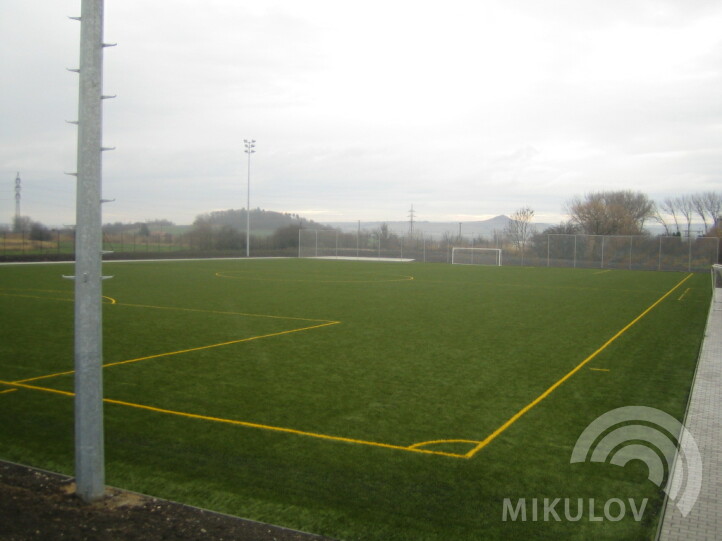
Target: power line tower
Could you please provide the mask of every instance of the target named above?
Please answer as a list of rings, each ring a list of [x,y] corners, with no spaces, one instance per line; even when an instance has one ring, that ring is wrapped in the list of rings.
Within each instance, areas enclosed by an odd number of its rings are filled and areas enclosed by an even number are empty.
[[[15,224],[19,224],[19,221],[21,217],[21,179],[17,171],[15,182]]]
[[[409,213],[409,237],[413,236],[414,222],[415,212],[412,203]]]

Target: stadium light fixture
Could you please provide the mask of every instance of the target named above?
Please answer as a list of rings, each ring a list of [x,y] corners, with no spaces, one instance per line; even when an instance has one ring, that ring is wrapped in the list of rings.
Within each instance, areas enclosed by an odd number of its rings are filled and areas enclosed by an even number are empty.
[[[246,238],[246,257],[250,257],[250,174],[251,154],[255,152],[255,140],[250,140],[244,139],[245,152],[248,156],[247,185],[247,203]]]

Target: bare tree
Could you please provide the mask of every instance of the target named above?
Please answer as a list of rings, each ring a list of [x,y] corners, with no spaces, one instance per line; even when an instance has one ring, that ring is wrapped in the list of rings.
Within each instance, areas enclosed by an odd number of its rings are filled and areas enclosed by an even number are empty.
[[[666,233],[669,235],[677,234],[681,234],[678,215],[677,200],[678,199],[666,198],[662,203],[659,208],[663,212],[671,216],[674,222],[675,227],[675,231],[672,232],[665,226]],[[660,214],[658,211],[658,215]]]
[[[673,235],[671,228],[671,224],[668,223],[664,213],[664,209],[660,207],[655,207],[655,213],[653,218],[661,225],[663,226],[665,232],[665,236],[669,236]]]
[[[583,199],[577,196],[567,204],[567,209],[571,217],[571,221],[579,225],[584,233],[602,235],[636,235],[644,233],[644,225],[647,220],[653,218],[655,214],[655,205],[645,194],[628,190],[623,191],[597,192],[589,194]]]
[[[691,196],[684,195],[675,199],[676,204],[679,214],[683,217],[686,222],[686,233],[685,235],[688,239],[691,235],[692,222],[694,214],[694,204]]]
[[[712,223],[712,227],[715,227],[718,223],[720,219],[722,211],[722,195],[718,192],[704,192],[704,200],[705,208],[708,213]]]
[[[708,231],[707,218],[706,197],[706,193],[701,193],[699,194],[694,194],[690,196],[691,203],[693,207],[695,212],[699,215],[703,222],[705,231]]]
[[[667,222],[664,215],[671,217],[677,230],[670,234],[685,234],[688,238],[691,234],[693,220],[697,215],[703,221],[705,233],[709,231],[717,225],[722,211],[722,193],[710,191],[666,199],[659,205],[660,212],[656,212],[655,219],[663,225],[668,235],[671,228]]]
[[[534,210],[528,207],[523,207],[514,212],[506,228],[505,232],[510,241],[517,249],[521,254],[522,266],[524,262],[524,254],[526,246],[534,233],[535,229],[531,221],[534,215]]]

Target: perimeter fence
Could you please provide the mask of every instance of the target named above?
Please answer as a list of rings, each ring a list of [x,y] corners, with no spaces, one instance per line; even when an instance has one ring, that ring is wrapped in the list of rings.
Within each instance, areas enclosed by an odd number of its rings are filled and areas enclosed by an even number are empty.
[[[383,235],[379,232],[360,231],[356,233],[346,233],[335,230],[299,230],[298,257],[339,258],[411,259],[426,262],[450,262],[453,247],[501,248],[503,252],[503,266],[559,267],[669,271],[708,272],[711,265],[719,262],[720,250],[720,239],[716,237],[685,238],[674,236],[613,236],[570,234],[537,234],[522,245],[513,245],[500,238],[493,239],[443,236],[439,237],[418,233],[412,236]]]
[[[299,229],[297,240],[292,237],[281,243],[272,237],[251,237],[251,255],[256,257],[275,256],[346,258],[406,259],[425,262],[451,263],[452,248],[458,247],[502,248],[504,266],[524,266],[707,272],[712,264],[720,263],[720,239],[716,237],[685,238],[674,236],[611,236],[572,234],[534,234],[524,245],[511,243],[501,234],[493,238],[426,234],[418,231],[413,235],[399,235],[379,230],[362,230],[351,233],[326,229]],[[114,252],[107,258],[191,257],[241,257],[245,255],[245,242],[227,246],[204,245],[189,235],[119,233],[103,235],[103,249]],[[34,239],[27,233],[0,232],[0,260],[56,259],[73,260],[75,247],[74,232],[65,230],[51,230],[43,240]]]
[[[0,232],[0,258],[10,260],[27,256],[55,256],[59,258],[63,257],[73,259],[75,251],[75,232],[71,230],[48,230],[39,237],[27,232]],[[103,233],[103,249],[124,254],[151,254],[156,255],[190,249],[190,244],[185,238],[168,234],[154,233],[147,235],[132,233],[107,234]]]

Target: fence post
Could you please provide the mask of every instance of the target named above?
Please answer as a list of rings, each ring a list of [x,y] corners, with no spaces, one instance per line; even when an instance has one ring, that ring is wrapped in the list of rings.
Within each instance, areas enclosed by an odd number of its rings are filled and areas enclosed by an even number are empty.
[[[632,258],[633,240],[633,236],[630,235],[630,239],[629,256],[629,270],[632,270]]]
[[[574,248],[573,263],[573,267],[576,268],[577,254],[577,235],[574,235]]]

